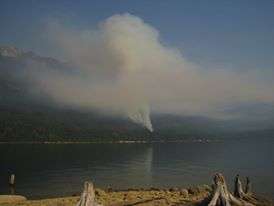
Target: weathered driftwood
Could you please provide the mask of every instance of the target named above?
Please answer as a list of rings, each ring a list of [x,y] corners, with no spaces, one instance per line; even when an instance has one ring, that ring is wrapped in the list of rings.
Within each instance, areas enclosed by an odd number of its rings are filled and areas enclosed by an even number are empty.
[[[99,204],[98,204],[95,199],[95,193],[94,188],[92,182],[85,182],[84,185],[84,189],[82,193],[79,201],[76,206],[103,206]]]
[[[208,205],[209,206],[229,206],[233,205],[242,206],[253,206],[253,204],[249,203],[241,198],[246,195],[243,191],[242,189],[242,185],[239,179],[239,178],[238,174],[235,179],[235,188],[234,192],[235,198],[228,190],[227,185],[225,179],[223,175],[219,173],[216,173],[214,177],[214,192],[211,200]]]
[[[13,174],[11,174],[9,180],[9,184],[10,186],[14,186],[15,184],[15,175]]]
[[[11,174],[9,178],[10,193],[12,195],[16,194],[15,193],[15,175],[13,174]]]
[[[242,187],[242,183],[241,182],[238,173],[235,178],[234,185],[234,196],[238,198],[243,198],[243,197],[245,194]]]
[[[252,193],[251,190],[251,183],[249,177],[246,177],[246,182],[245,193],[247,194],[251,194]]]
[[[250,180],[247,176],[246,181],[246,183],[245,190],[243,190],[242,184],[240,180],[239,176],[238,174],[235,178],[235,184],[234,195],[235,197],[249,201],[251,201],[255,198],[252,195],[251,189],[251,185]]]

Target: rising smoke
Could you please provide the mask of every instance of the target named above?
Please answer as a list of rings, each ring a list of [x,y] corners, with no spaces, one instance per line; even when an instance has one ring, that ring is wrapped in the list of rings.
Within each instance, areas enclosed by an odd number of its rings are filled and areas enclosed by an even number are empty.
[[[114,114],[126,116],[133,121],[142,125],[152,132],[153,130],[150,118],[150,108],[154,111],[182,114],[217,115],[224,115],[221,109],[230,104],[252,101],[273,101],[273,93],[270,88],[274,85],[259,80],[253,73],[242,74],[238,72],[229,72],[219,69],[204,70],[193,63],[187,61],[177,49],[166,46],[160,41],[158,31],[138,17],[128,14],[112,16],[99,24],[98,28],[84,31],[67,28],[58,22],[51,23],[47,30],[56,50],[60,51],[64,57],[76,69],[71,73],[49,69],[44,72],[34,73],[35,78],[38,78],[41,88],[57,101],[70,105],[89,108],[94,108]]]

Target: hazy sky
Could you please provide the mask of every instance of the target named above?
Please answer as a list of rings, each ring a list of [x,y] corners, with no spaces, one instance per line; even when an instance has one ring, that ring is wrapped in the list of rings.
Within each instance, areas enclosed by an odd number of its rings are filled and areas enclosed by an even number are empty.
[[[161,40],[166,44],[179,48],[185,57],[205,67],[217,67],[240,70],[259,69],[271,73],[274,69],[274,0],[212,0],[210,1],[198,0],[193,1],[189,0],[156,1],[150,0],[95,0],[80,0],[76,1],[64,0],[49,0],[45,1],[33,0],[0,0],[0,44],[16,45],[18,47],[33,50],[43,55],[53,56],[57,55],[48,42],[47,33],[43,32],[46,24],[53,19],[61,20],[69,26],[81,29],[95,27],[100,22],[113,15],[127,12],[141,18],[147,23],[151,25],[159,31]]]

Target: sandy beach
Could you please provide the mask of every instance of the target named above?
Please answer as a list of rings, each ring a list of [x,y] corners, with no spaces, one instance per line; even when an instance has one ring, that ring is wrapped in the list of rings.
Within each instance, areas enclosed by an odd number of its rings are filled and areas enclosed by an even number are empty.
[[[106,191],[99,189],[95,190],[97,202],[103,205],[113,205],[117,206],[128,205],[171,205],[178,204],[191,205],[197,203],[201,201],[208,196],[210,191],[210,187],[206,186],[195,187],[197,188],[183,189],[178,188],[162,189],[152,188],[148,190],[141,189],[137,190],[115,191],[110,190]],[[16,205],[25,206],[75,206],[80,197],[78,196],[74,196],[72,197],[67,197],[38,200],[33,200],[13,199],[11,198],[7,201],[3,201],[1,205],[6,206]],[[1,197],[0,202],[1,204]]]
[[[96,197],[96,201],[100,204],[107,206],[131,206],[135,205],[142,206],[155,206],[184,205],[188,206],[201,205],[207,205],[211,197],[212,188],[206,185],[201,185],[203,186],[199,186],[186,189],[180,188],[158,189],[159,188],[141,189],[132,189],[121,191],[113,191],[110,189],[106,190],[98,189],[95,190]],[[17,196],[12,196],[8,197],[3,195],[0,198],[0,205],[3,206],[70,206],[75,206],[79,200],[81,196],[76,196],[56,198],[52,198],[37,200],[28,200],[21,198]],[[258,200],[255,205],[267,206],[273,205],[273,202],[263,199]]]

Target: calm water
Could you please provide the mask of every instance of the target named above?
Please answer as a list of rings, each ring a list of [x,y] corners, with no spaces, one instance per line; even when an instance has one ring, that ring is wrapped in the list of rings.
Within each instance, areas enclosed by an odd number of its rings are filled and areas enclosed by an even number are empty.
[[[221,142],[199,143],[166,143],[144,144],[106,144],[42,145],[0,145],[0,194],[9,193],[8,180],[9,173],[12,172],[16,174],[16,193],[24,195],[30,198],[52,197],[56,196],[71,195],[81,191],[83,181],[88,180],[92,180],[96,186],[104,188],[110,186],[114,188],[145,187],[157,186],[158,187],[167,187],[174,186],[185,187],[198,184],[211,184],[212,174],[217,171],[224,173],[229,184],[232,185],[233,177],[238,173],[243,176],[248,175],[253,182],[253,187],[262,194],[274,197],[274,138],[256,138],[258,139],[240,140],[228,140]]]

